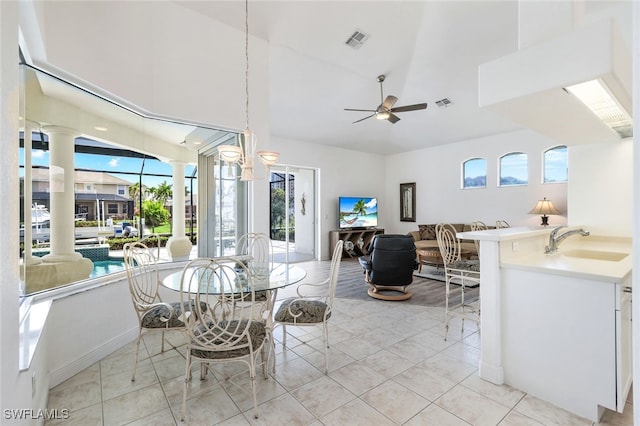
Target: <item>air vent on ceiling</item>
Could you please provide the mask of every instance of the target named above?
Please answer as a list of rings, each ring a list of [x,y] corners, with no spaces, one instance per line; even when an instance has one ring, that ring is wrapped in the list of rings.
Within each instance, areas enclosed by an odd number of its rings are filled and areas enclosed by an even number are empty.
[[[448,98],[444,98],[435,102],[438,107],[448,107],[452,105],[452,101]]]
[[[363,32],[359,30],[357,30],[347,39],[346,44],[355,49],[359,49],[362,45],[367,40],[369,36]]]

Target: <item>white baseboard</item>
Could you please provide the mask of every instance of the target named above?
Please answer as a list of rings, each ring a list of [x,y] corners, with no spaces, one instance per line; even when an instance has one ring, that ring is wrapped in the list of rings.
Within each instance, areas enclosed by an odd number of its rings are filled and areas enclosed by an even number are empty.
[[[139,329],[135,327],[118,336],[115,337],[90,351],[84,355],[57,369],[49,372],[49,385],[51,389],[89,367],[137,338]]]

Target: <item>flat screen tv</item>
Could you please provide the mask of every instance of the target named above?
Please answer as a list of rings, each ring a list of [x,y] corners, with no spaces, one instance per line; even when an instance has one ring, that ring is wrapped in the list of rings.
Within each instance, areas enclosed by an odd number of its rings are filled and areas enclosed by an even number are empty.
[[[377,199],[373,197],[353,197],[341,196],[339,199],[339,229],[358,228],[369,228],[378,226],[378,210]]]

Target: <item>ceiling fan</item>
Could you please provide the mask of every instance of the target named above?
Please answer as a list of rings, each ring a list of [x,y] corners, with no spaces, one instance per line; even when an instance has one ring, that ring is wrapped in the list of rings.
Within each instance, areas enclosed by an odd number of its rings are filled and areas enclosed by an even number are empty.
[[[345,111],[349,111],[372,112],[373,114],[353,122],[354,124],[375,116],[378,120],[387,120],[392,123],[395,123],[401,119],[394,113],[396,113],[426,109],[427,107],[427,103],[423,103],[405,106],[393,107],[393,105],[398,101],[397,97],[389,95],[384,99],[382,84],[385,79],[385,75],[379,75],[376,80],[380,83],[381,103],[375,110],[367,109],[355,109],[345,108]]]

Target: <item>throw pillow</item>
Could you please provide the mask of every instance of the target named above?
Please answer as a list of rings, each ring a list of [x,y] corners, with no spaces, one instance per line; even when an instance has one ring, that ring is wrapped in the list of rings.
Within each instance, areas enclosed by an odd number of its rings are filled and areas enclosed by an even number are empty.
[[[465,224],[452,224],[452,225],[456,231],[457,232],[463,232]]]
[[[421,240],[434,240],[436,239],[435,224],[430,224],[426,225],[419,225],[419,229],[420,237]]]

